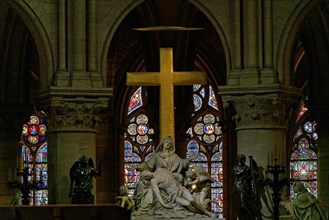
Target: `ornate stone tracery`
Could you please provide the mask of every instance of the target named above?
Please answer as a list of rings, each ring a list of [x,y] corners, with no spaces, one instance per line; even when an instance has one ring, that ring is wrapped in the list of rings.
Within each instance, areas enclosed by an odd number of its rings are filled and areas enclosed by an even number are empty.
[[[51,125],[50,128],[52,131],[59,130],[96,130],[97,124],[100,120],[100,115],[105,111],[108,106],[107,100],[87,100],[83,99],[69,100],[62,100],[57,100],[53,101],[47,106],[48,120]]]
[[[236,110],[236,114],[232,118],[236,123],[236,130],[255,128],[286,128],[288,117],[289,110],[294,103],[298,101],[291,96],[292,95],[277,93],[279,94],[270,93],[266,94],[254,95],[228,96],[225,97],[227,103],[232,104]]]

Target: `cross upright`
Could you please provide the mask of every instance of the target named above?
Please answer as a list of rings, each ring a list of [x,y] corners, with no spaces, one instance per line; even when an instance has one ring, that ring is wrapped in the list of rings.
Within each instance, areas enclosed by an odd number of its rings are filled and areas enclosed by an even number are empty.
[[[160,126],[160,140],[162,140],[165,136],[170,135],[174,141],[175,134],[174,125],[175,127],[174,118],[174,85],[181,85],[206,84],[206,74],[203,72],[199,72],[195,71],[191,72],[173,72],[173,55],[172,48],[160,48],[160,72],[127,72],[127,85],[134,86],[160,86],[160,104],[159,108],[160,112],[160,116],[159,120]]]

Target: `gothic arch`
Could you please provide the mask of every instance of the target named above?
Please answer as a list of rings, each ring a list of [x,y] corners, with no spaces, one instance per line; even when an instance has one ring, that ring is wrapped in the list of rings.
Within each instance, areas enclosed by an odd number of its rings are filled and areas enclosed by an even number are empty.
[[[209,9],[203,4],[202,5],[202,1],[198,0],[190,0],[190,2],[206,16],[209,20],[213,26],[217,33],[220,39],[224,49],[225,55],[226,64],[227,76],[226,76],[228,80],[229,75],[228,75],[230,71],[229,71],[231,68],[231,61],[230,48],[228,43],[227,38],[228,33],[226,33],[224,28],[222,28],[221,24],[220,24],[218,19],[216,19]],[[222,22],[228,23],[228,21],[226,20]]]
[[[106,78],[106,70],[108,53],[113,37],[118,28],[121,23],[131,11],[135,9],[138,5],[142,3],[144,0],[137,0],[132,3],[128,2],[124,5],[127,6],[123,9],[121,14],[109,28],[109,30],[103,32],[107,32],[107,34],[102,47],[101,50],[100,68],[101,74],[104,79]],[[103,22],[104,26],[107,24],[111,24],[112,19],[114,18],[112,16],[108,16]],[[120,4],[121,6],[119,7],[122,7],[122,3]],[[118,2],[114,2],[117,3],[118,5]]]
[[[306,0],[301,2],[295,7],[294,11],[290,15],[284,27],[279,39],[277,52],[275,58],[275,65],[277,66],[278,74],[279,81],[283,84],[288,85],[292,85],[291,78],[291,56],[294,45],[296,38],[298,32],[302,23],[308,14],[315,6],[321,2],[321,0]]]
[[[38,54],[38,55],[42,54],[42,56],[38,56],[39,60],[40,68],[40,89],[48,88],[51,84],[54,71],[54,57],[49,38],[46,32],[45,28],[40,20],[33,10],[28,4],[23,1],[18,1],[4,0],[11,8],[15,10],[15,11],[22,20],[30,32],[33,38]]]

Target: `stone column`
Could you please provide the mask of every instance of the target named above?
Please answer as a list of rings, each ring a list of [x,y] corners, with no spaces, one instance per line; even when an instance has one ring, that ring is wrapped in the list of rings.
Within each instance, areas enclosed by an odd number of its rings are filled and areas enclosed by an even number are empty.
[[[245,59],[246,57],[245,63],[245,67],[248,68],[257,68],[259,65],[259,44],[258,46],[259,41],[258,32],[259,34],[258,23],[258,7],[257,0],[247,0],[249,1],[245,1],[245,12],[246,16],[244,32],[245,42]]]
[[[103,82],[102,80],[99,72],[97,72],[97,60],[96,53],[97,55],[96,28],[96,4],[95,0],[88,0],[87,2],[88,12],[87,10],[88,16],[87,31],[88,35],[87,42],[87,70],[89,74],[91,82],[92,87],[101,87],[103,86]]]
[[[263,15],[260,22],[262,23],[262,31],[263,35],[262,37],[263,41],[262,46],[263,46],[262,50],[263,55],[262,57],[263,61],[261,67],[262,67],[261,72],[261,83],[266,84],[277,83],[278,80],[277,77],[275,69],[273,65],[273,0],[263,0],[263,6],[262,4],[263,10]]]
[[[276,156],[280,165],[285,165],[286,157],[286,139],[288,114],[291,107],[297,99],[296,96],[298,93],[292,89],[283,89],[278,86],[273,86],[261,89],[256,92],[252,90],[245,89],[233,90],[228,86],[224,86],[219,89],[221,93],[224,104],[233,106],[236,112],[232,119],[235,120],[237,136],[237,154],[245,154],[248,158],[251,154],[259,166],[260,178],[273,178],[273,176],[266,173],[267,165],[274,164],[273,160]],[[261,194],[262,206],[262,213],[267,216],[270,216],[272,205],[268,194],[265,189]]]
[[[67,13],[66,0],[59,0],[58,3],[58,67],[55,74],[54,81],[55,86],[67,87],[69,84],[70,73],[68,72],[67,65],[67,36],[66,38],[67,30],[67,23],[66,21],[67,17]]]
[[[95,166],[96,164],[96,129],[100,114],[108,105],[107,98],[103,97],[97,98],[76,97],[72,98],[64,97],[52,97],[46,107],[46,111],[48,114],[48,140],[49,175],[49,202],[52,204],[69,204],[71,201],[69,197],[70,182],[69,171],[74,162],[84,155],[93,159]],[[93,194],[96,198],[96,185],[94,182]]]
[[[78,1],[68,1],[68,37],[69,41],[68,50],[69,70],[71,74],[71,78],[70,85],[71,86],[77,89],[84,88],[91,88],[91,83],[89,75],[87,71],[87,46],[88,44],[86,36],[86,30],[88,17],[86,17],[87,14],[86,1]]]
[[[243,9],[243,45],[243,68],[240,75],[239,84],[243,86],[256,86],[260,83],[260,79],[259,50],[259,45],[260,39],[259,32],[260,34],[258,15],[259,17],[259,6],[257,0],[250,0],[246,1],[242,1]]]
[[[267,94],[262,94],[246,95],[231,97],[231,102],[234,106],[237,113],[233,118],[236,122],[237,140],[237,152],[247,155],[253,155],[255,160],[263,167],[265,167],[272,162],[267,160],[272,159],[276,156],[282,164],[286,160],[285,155],[287,124],[287,114],[293,101],[287,94],[269,93]]]

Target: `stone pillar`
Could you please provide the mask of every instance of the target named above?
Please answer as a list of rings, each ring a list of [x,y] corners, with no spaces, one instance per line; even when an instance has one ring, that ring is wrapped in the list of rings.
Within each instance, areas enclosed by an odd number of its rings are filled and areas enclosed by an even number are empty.
[[[261,83],[264,84],[278,83],[277,75],[275,69],[273,65],[273,0],[264,0],[263,3],[262,8],[263,6],[263,12],[262,10],[263,15],[260,20],[259,22],[262,23],[262,31],[263,35],[262,37],[263,41],[262,46],[262,52],[263,56],[260,57],[264,60],[262,60],[261,71]]]
[[[67,11],[66,0],[59,0],[58,3],[58,67],[55,74],[54,81],[55,86],[67,87],[69,84],[70,73],[68,72],[67,65],[67,24],[66,20],[67,16]]]
[[[87,70],[89,74],[91,82],[92,87],[99,87],[103,86],[103,82],[102,80],[99,72],[97,72],[97,62],[96,56],[97,52],[96,33],[96,4],[95,0],[88,0],[87,2],[88,12],[87,10],[88,15],[87,34],[88,32],[87,57]]]
[[[287,114],[293,101],[287,94],[273,93],[269,93],[267,94],[259,94],[235,96],[230,96],[230,101],[234,106],[237,113],[233,118],[236,122],[237,140],[237,154],[241,153],[247,155],[253,155],[258,164],[263,167],[266,167],[270,161],[267,161],[272,158],[273,159],[275,155],[280,161],[283,164],[286,159],[285,156],[287,124]]]
[[[258,42],[259,44],[258,29],[258,7],[257,0],[249,0],[244,2],[245,4],[245,12],[246,16],[244,32],[245,42],[245,67],[248,68],[257,68],[259,65],[259,47]]]
[[[274,177],[266,173],[267,165],[274,164],[273,158],[279,158],[279,165],[285,165],[286,157],[286,139],[288,114],[291,107],[298,99],[296,98],[297,92],[293,88],[284,90],[278,86],[273,86],[261,89],[256,92],[247,88],[243,89],[234,89],[227,86],[220,87],[222,98],[225,104],[232,105],[236,112],[232,119],[235,120],[237,136],[237,154],[245,154],[247,157],[252,155],[258,165],[261,179]],[[269,195],[265,190],[260,192],[262,204],[262,212],[266,217],[271,215],[272,204]]]
[[[101,112],[108,107],[108,98],[104,97],[99,97],[95,98],[89,97],[74,96],[74,98],[53,96],[48,100],[50,100],[45,106],[45,110],[48,115],[48,136],[49,180],[49,200],[50,204],[69,204],[71,200],[69,197],[70,182],[69,171],[74,162],[84,155],[93,159],[93,160],[96,167],[96,131],[97,125]],[[94,182],[93,194],[96,198],[96,185]]]
[[[244,87],[251,86],[257,86],[260,82],[260,76],[259,53],[259,45],[260,39],[259,32],[260,34],[258,17],[259,15],[259,6],[257,0],[250,0],[246,1],[242,1],[243,11],[243,39],[242,43],[243,47],[243,67],[241,70],[239,80],[239,84]],[[234,34],[239,34],[238,32]]]

